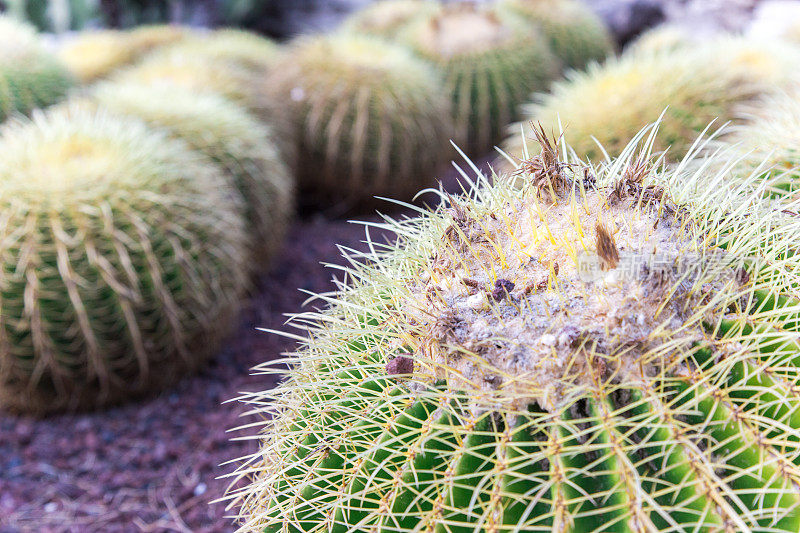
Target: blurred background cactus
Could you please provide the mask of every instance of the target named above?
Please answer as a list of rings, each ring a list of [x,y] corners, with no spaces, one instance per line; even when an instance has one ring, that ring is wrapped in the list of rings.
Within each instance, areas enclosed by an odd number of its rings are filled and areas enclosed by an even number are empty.
[[[45,49],[32,27],[17,22],[0,14],[0,123],[15,113],[27,114],[34,109],[52,104],[63,98],[74,84],[74,80],[63,64]]]
[[[680,159],[688,151],[699,133],[715,120],[717,129],[734,117],[735,106],[771,89],[770,85],[762,82],[759,77],[738,69],[732,69],[730,63],[718,55],[719,49],[702,48],[691,50],[649,52],[633,49],[603,64],[591,64],[585,72],[573,71],[567,74],[567,79],[555,83],[550,94],[542,93],[524,108],[524,121],[508,129],[509,136],[503,145],[504,152],[513,158],[523,158],[521,127],[531,121],[541,123],[547,133],[563,133],[566,140],[579,156],[599,160],[605,156],[604,150],[611,156],[618,156],[631,137],[640,129],[641,124],[657,120],[663,114],[655,146],[657,150],[670,149],[669,158]]]
[[[504,127],[517,117],[517,108],[532,92],[546,90],[556,74],[558,66],[556,60],[540,30],[535,26],[516,16],[504,13],[492,7],[479,7],[469,3],[462,2],[441,7],[429,16],[419,19],[400,32],[398,39],[436,67],[444,76],[446,92],[451,96],[455,129],[452,138],[469,153],[478,154],[490,149],[502,136]]]
[[[218,167],[180,141],[172,140],[137,121],[118,115],[65,107],[37,116],[30,122],[10,122],[0,133],[0,201],[4,210],[2,264],[0,329],[3,337],[0,379],[0,403],[9,410],[40,414],[66,409],[99,407],[162,388],[183,373],[196,369],[213,353],[235,320],[246,284],[246,241],[238,194]]]
[[[438,8],[437,2],[429,0],[385,0],[370,5],[361,10],[355,12],[343,23],[342,28],[346,31],[357,33],[362,33],[390,39],[397,37],[398,33],[417,18],[427,17],[435,13]]]
[[[566,68],[584,68],[590,61],[601,61],[614,51],[614,44],[610,33],[603,22],[586,4],[579,0],[501,0],[500,7],[518,14],[539,25],[547,38],[554,53]]]
[[[283,115],[282,122],[289,127],[288,134],[296,146],[295,172],[301,192],[301,200],[321,206],[340,205],[342,209],[372,203],[374,195],[408,199],[421,188],[435,184],[436,171],[447,159],[452,150],[448,141],[452,131],[449,101],[438,74],[431,67],[398,45],[369,36],[341,34],[328,37],[314,37],[298,41],[273,68],[264,83],[264,90],[276,112]]]
[[[248,265],[255,273],[263,270],[282,242],[294,208],[293,185],[287,165],[283,162],[269,126],[256,120],[243,108],[219,96],[211,94],[198,94],[190,90],[163,84],[146,85],[106,83],[91,91],[91,100],[101,107],[117,113],[132,116],[183,140],[218,164],[231,179],[246,203],[245,218],[254,253]]]

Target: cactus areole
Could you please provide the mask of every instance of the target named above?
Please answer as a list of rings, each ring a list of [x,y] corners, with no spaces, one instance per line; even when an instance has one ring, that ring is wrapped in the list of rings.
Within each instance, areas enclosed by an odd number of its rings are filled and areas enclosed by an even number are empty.
[[[569,532],[800,531],[800,478],[797,319],[791,252],[800,229],[796,220],[747,193],[754,184],[720,187],[724,176],[689,165],[668,169],[649,160],[652,136],[639,156],[630,146],[620,158],[595,168],[570,159],[539,130],[540,154],[525,159],[515,175],[479,180],[466,196],[416,220],[392,224],[400,236],[396,245],[351,268],[352,281],[320,315],[299,317],[310,331],[289,379],[275,391],[245,398],[270,416],[262,434],[262,452],[249,458],[239,472],[250,484],[231,491],[244,531],[565,531]],[[398,358],[414,362],[395,373]]]

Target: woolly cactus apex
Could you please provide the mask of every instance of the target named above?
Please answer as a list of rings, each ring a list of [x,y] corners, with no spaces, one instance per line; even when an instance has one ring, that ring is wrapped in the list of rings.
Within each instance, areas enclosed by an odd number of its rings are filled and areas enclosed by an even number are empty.
[[[246,284],[246,241],[240,198],[224,175],[181,141],[171,140],[136,120],[75,107],[34,115],[33,122],[11,123],[0,133],[0,203],[3,213],[0,236],[4,244],[0,253],[0,408],[39,414],[65,409],[100,407],[174,384],[179,377],[196,368],[213,353],[235,319]]]
[[[502,136],[503,128],[517,117],[517,108],[534,91],[545,90],[555,75],[556,61],[544,39],[534,27],[519,18],[503,14],[491,8],[479,8],[469,4],[456,4],[440,8],[436,14],[417,21],[402,32],[400,39],[409,45],[421,56],[433,63],[445,76],[447,89],[451,96],[456,129],[455,138],[471,152],[480,153],[490,149]]]
[[[410,23],[418,18],[432,15],[439,9],[436,2],[425,0],[384,0],[367,6],[351,15],[343,24],[343,29],[350,32],[367,34],[385,38],[393,38]]]
[[[352,264],[349,285],[326,297],[328,310],[296,317],[306,340],[292,359],[296,366],[278,389],[244,398],[260,416],[262,451],[245,459],[240,475],[250,483],[229,495],[240,510],[241,531],[503,531],[633,532],[708,531],[796,532],[800,526],[800,468],[797,319],[795,260],[787,257],[800,236],[800,223],[726,183],[726,175],[654,166],[628,149],[622,158],[595,168],[565,158],[540,134],[545,146],[514,179],[480,177],[464,199],[450,199],[451,206],[406,222],[386,221],[400,235],[397,244]]]
[[[447,158],[450,148],[447,141],[452,131],[448,101],[441,88],[440,79],[430,67],[401,47],[369,36],[342,34],[328,37],[309,38],[296,43],[273,69],[266,81],[265,92],[290,125],[298,148],[297,179],[306,192],[300,196],[316,202],[340,201],[344,204],[369,203],[374,195],[388,195],[407,198],[423,187],[431,185],[435,171]]]
[[[63,98],[75,82],[65,67],[54,57],[45,50],[32,27],[17,22],[4,16],[0,16],[0,123],[14,113],[26,114],[34,109],[50,105]]]
[[[263,76],[276,62],[280,53],[280,47],[272,41],[250,32],[232,29],[224,29],[200,35],[171,47],[172,51],[178,50],[203,56],[215,62],[220,61],[231,62],[251,72],[257,76]]]
[[[73,74],[83,83],[88,83],[107,76],[117,69],[128,65],[137,59],[137,51],[131,47],[124,33],[116,30],[104,30],[100,31],[83,32],[63,44],[58,52],[59,56]]]
[[[562,124],[566,140],[579,156],[596,160],[604,156],[599,144],[612,156],[619,155],[629,139],[637,132],[641,124],[655,121],[664,113],[655,146],[658,151],[670,148],[668,155],[671,159],[680,159],[688,150],[698,134],[713,120],[720,126],[732,118],[735,105],[752,98],[766,87],[752,78],[743,79],[739,72],[732,71],[726,62],[710,55],[707,50],[687,51],[680,53],[633,53],[610,59],[603,65],[593,64],[584,72],[571,71],[564,81],[554,83],[552,93],[538,95],[533,103],[524,107],[525,125],[531,120],[541,122],[547,132],[560,131]],[[509,138],[503,143],[503,150],[515,159],[522,156],[521,124],[509,127]]]
[[[254,267],[262,267],[280,246],[293,210],[293,187],[288,168],[279,155],[270,128],[258,121],[238,105],[216,95],[195,93],[168,85],[141,85],[106,83],[92,91],[92,99],[103,107],[117,113],[134,116],[185,141],[223,167],[247,202],[247,226],[252,230],[255,254]]]
[[[522,16],[540,25],[555,55],[563,62],[565,67],[581,69],[590,62],[602,60],[614,51],[614,44],[610,33],[600,18],[596,15],[581,0],[502,0],[500,9],[505,9]]]

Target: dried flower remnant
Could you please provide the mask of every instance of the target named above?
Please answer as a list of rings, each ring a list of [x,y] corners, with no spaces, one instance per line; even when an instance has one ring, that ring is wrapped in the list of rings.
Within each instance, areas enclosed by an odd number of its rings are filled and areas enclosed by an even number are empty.
[[[398,355],[389,361],[386,365],[386,373],[393,376],[398,375],[403,375],[412,374],[414,369],[414,362],[412,358],[406,355]]]
[[[604,270],[610,270],[616,268],[619,261],[619,253],[613,236],[603,224],[599,222],[595,226],[596,238],[596,243],[597,253],[601,260]]]

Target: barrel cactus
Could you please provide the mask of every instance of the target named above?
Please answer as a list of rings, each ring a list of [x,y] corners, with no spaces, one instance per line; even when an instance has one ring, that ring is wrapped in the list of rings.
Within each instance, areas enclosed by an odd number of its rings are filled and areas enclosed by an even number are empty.
[[[131,48],[139,55],[144,54],[165,46],[174,45],[193,36],[193,32],[188,28],[178,25],[154,24],[156,25],[143,25],[129,31],[127,35],[127,40]]]
[[[288,379],[275,390],[243,397],[262,417],[261,452],[248,457],[240,472],[250,483],[229,493],[240,510],[241,531],[420,531],[453,532],[493,531],[656,532],[681,531],[796,532],[800,526],[800,462],[798,372],[796,261],[788,252],[800,236],[800,222],[749,196],[751,184],[725,188],[726,175],[649,164],[646,147],[640,155],[630,148],[620,159],[595,167],[565,157],[539,130],[543,150],[524,162],[512,178],[477,179],[478,189],[419,219],[386,223],[398,231],[398,243],[351,266],[351,284],[327,298],[329,309],[298,317],[298,326],[309,330]]]
[[[769,87],[781,89],[788,89],[800,82],[800,77],[796,71],[796,67],[800,60],[800,48],[796,45],[773,39],[755,39],[738,36],[722,36],[710,41],[707,45],[711,60],[726,63],[727,69],[735,75],[747,80],[755,80]]]
[[[257,76],[265,74],[277,60],[281,50],[278,45],[270,40],[250,32],[232,29],[222,29],[205,34],[199,34],[170,48],[170,51],[181,50],[187,53],[199,55],[215,62],[221,61],[233,63],[251,72]]]
[[[401,47],[369,36],[343,34],[306,38],[294,44],[266,78],[265,93],[283,119],[296,143],[296,174],[300,187],[306,190],[301,197],[315,203],[335,202],[346,208],[369,203],[374,195],[388,195],[407,198],[424,186],[429,185],[438,166],[445,162],[451,148],[447,141],[452,131],[447,97],[443,93],[440,79],[430,67]]]
[[[531,120],[540,122],[548,133],[563,130],[566,139],[579,156],[596,160],[604,157],[603,149],[611,156],[619,155],[631,137],[639,130],[640,125],[655,121],[664,113],[655,147],[658,151],[670,148],[668,157],[679,160],[690,148],[698,133],[716,119],[719,126],[734,118],[736,105],[748,101],[765,90],[766,85],[729,67],[725,61],[709,54],[709,48],[696,51],[668,52],[635,52],[607,60],[603,65],[591,64],[585,72],[571,71],[565,80],[554,83],[552,94],[537,95],[533,103],[524,107],[525,122],[511,126],[503,148],[509,156],[517,158],[522,155],[522,139],[519,128]]]
[[[469,152],[482,154],[502,138],[503,128],[517,117],[517,108],[533,92],[547,89],[557,70],[557,63],[545,40],[536,27],[517,17],[505,14],[489,6],[480,7],[467,3],[458,3],[442,7],[430,16],[421,18],[402,31],[398,39],[438,68],[445,78],[447,90],[451,96],[456,131],[453,137]]]
[[[34,109],[52,104],[63,98],[75,82],[63,64],[46,51],[32,27],[17,22],[0,14],[0,123],[14,113],[26,114]]]
[[[628,49],[635,50],[640,53],[654,53],[673,52],[700,44],[688,29],[675,24],[663,24],[647,30],[642,33],[632,42],[628,45]]]
[[[118,73],[112,79],[121,83],[168,85],[202,93],[220,95],[244,106],[257,113],[261,108],[261,101],[259,97],[257,86],[260,78],[240,65],[229,61],[217,61],[200,54],[195,54],[191,50],[168,47],[152,54],[137,64]]]
[[[129,65],[137,59],[136,51],[129,45],[124,32],[116,30],[98,30],[83,32],[65,41],[59,50],[59,56],[75,76],[83,83],[89,83],[107,76],[119,68]]]
[[[60,108],[34,115],[32,121],[8,123],[0,133],[0,204],[2,208],[0,273],[0,408],[39,415],[59,410],[101,407],[168,386],[210,357],[234,321],[246,283],[246,241],[241,200],[223,173],[185,144],[154,131],[138,120],[77,108]]]
[[[191,91],[162,84],[150,85],[139,85],[108,82],[96,87],[91,94],[91,100],[110,111],[142,119],[150,126],[165,130],[169,134],[180,138],[221,166],[231,178],[247,203],[246,220],[251,231],[255,255],[253,267],[262,267],[280,245],[293,210],[293,189],[288,167],[280,157],[270,128],[253,117],[243,108],[217,95],[195,93]]]
[[[614,51],[614,44],[610,33],[601,19],[581,0],[501,0],[501,7],[522,16],[539,25],[546,36],[553,51],[567,68],[584,68],[589,62],[602,60]]]
[[[397,36],[400,31],[417,18],[435,13],[437,9],[437,3],[429,0],[384,0],[369,5],[350,16],[342,25],[343,30],[356,33],[361,33],[391,39]]]
[[[723,142],[713,145],[711,149],[725,148],[740,158],[735,167],[736,173],[742,176],[748,176],[753,173],[768,181],[772,193],[782,193],[800,188],[800,129],[800,106],[797,91],[772,95],[763,99],[743,112],[744,123],[730,129]]]

